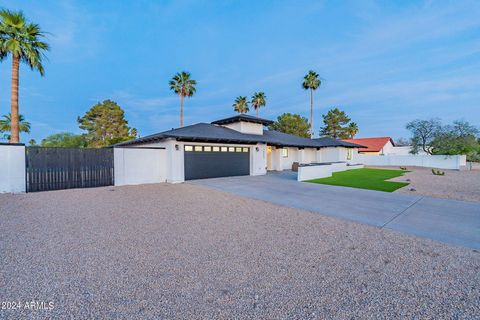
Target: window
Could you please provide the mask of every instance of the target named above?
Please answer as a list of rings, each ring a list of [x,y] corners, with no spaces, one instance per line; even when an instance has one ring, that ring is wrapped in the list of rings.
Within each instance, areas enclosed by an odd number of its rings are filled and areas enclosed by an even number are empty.
[[[228,148],[226,147],[221,147],[221,152],[227,152],[228,150]]]
[[[220,151],[220,147],[214,147],[216,146],[212,147],[212,151],[215,152],[219,152]]]
[[[204,148],[204,152],[211,152],[212,151],[212,147],[210,146],[205,146]]]
[[[235,148],[233,147],[228,147],[228,152],[235,152]]]
[[[245,147],[241,150],[244,152],[249,152],[249,148]]]
[[[237,152],[242,152],[242,148],[240,147],[236,147],[235,150]]]
[[[347,148],[347,160],[352,160],[353,152],[353,150],[349,148],[348,150]]]
[[[288,158],[288,148],[282,148],[282,157],[286,158],[287,156]]]
[[[202,150],[202,146],[195,146],[194,149],[194,151],[199,152],[203,151]]]
[[[185,151],[189,151],[189,152],[193,151],[193,146],[185,146]]]

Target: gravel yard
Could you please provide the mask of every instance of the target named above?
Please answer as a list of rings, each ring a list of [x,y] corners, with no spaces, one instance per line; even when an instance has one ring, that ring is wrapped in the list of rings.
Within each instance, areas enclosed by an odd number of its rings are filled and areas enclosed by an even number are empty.
[[[54,302],[53,310],[0,310],[0,318],[123,318],[127,319],[190,318],[337,318],[436,318],[472,319],[480,317],[480,253],[475,250],[451,246],[386,230],[327,217],[312,213],[245,198],[189,184],[158,184],[154,185],[74,190],[0,196],[0,296],[2,301],[27,301]]]
[[[434,197],[470,201],[475,201],[480,202],[480,170],[463,171],[451,170],[444,170],[445,176],[436,176],[432,174],[431,168],[415,167],[407,167],[411,172],[407,173],[403,176],[388,180],[391,181],[405,182],[408,178],[411,184],[398,190],[395,192],[410,194],[417,194]],[[417,191],[409,191],[412,187]],[[391,168],[398,169],[398,167],[388,167]]]

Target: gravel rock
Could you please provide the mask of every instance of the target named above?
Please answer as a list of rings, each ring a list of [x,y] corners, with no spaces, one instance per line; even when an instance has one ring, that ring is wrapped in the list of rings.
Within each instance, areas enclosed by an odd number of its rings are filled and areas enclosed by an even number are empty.
[[[403,176],[394,178],[388,181],[397,181],[401,182],[410,180],[410,184],[405,187],[394,191],[400,193],[409,193],[410,188],[414,188],[418,194],[433,197],[469,201],[480,202],[480,170],[462,171],[441,169],[446,172],[444,176],[437,176],[432,174],[431,168],[417,167],[408,167],[409,172]],[[382,168],[397,169],[397,167],[378,167]]]
[[[54,310],[0,310],[0,318],[38,319],[53,318],[99,319],[250,318],[338,319],[357,318],[436,318],[472,319],[480,317],[480,254],[476,251],[363,225],[233,195],[190,184],[159,184],[153,185],[70,190],[0,196],[0,296],[3,301],[41,301],[54,303]]]

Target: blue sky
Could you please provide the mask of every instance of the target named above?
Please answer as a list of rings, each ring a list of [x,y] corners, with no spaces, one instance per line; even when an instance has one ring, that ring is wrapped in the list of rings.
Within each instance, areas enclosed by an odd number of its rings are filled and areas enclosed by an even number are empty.
[[[315,124],[317,135],[321,122],[321,115],[332,107],[339,107],[347,112],[360,128],[359,137],[379,136],[406,137],[405,123],[416,118],[438,117],[447,122],[462,118],[480,127],[480,1],[240,1],[59,1],[1,1],[2,8],[19,9],[49,32],[48,40],[52,47],[45,64],[46,74],[43,78],[26,67],[21,66],[20,109],[32,125],[32,134],[21,136],[24,141],[33,138],[38,141],[50,134],[60,132],[81,133],[75,120],[99,100],[113,99],[123,107],[130,125],[137,128],[142,136],[178,126],[179,100],[169,89],[168,82],[174,73],[187,69],[198,82],[197,94],[185,103],[185,124],[207,122],[233,114],[232,104],[235,97],[263,90],[269,99],[260,116],[273,119],[284,112],[293,112],[309,117],[309,95],[301,87],[303,75],[312,68],[325,80],[315,95]],[[7,60],[0,65],[0,115],[9,112],[11,62]]]

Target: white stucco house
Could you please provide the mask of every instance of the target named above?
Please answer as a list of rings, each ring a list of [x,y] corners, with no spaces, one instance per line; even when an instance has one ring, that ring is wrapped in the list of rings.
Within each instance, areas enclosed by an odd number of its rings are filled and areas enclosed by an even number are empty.
[[[194,179],[248,175],[264,175],[269,171],[291,170],[294,162],[301,164],[321,163],[325,165],[340,161],[344,166],[354,161],[355,155],[362,146],[356,144],[330,138],[309,139],[265,129],[272,121],[242,114],[208,123],[200,123],[151,135],[116,145],[114,153],[115,161],[115,185],[164,182],[176,183]]]

